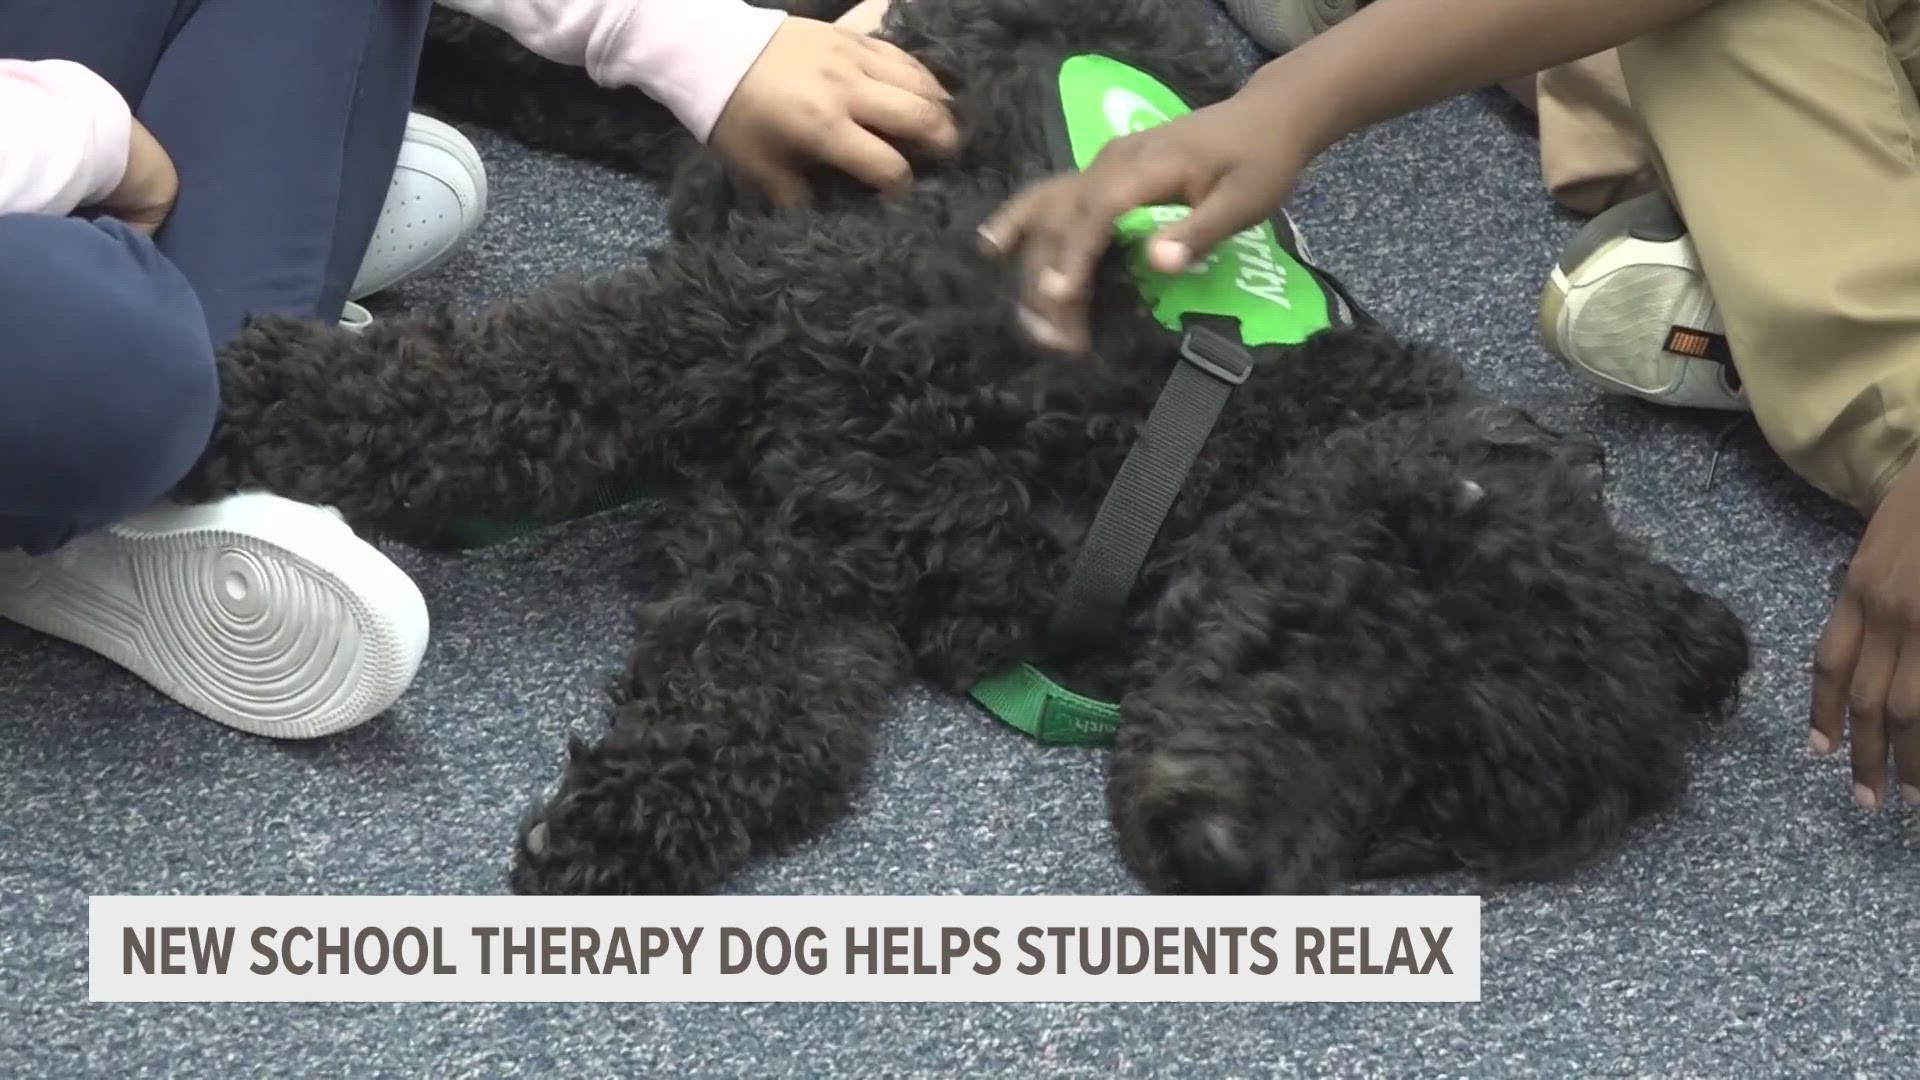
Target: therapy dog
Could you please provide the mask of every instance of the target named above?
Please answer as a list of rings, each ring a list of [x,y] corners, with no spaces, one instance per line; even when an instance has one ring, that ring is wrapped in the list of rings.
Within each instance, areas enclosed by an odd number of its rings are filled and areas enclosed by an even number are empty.
[[[475,513],[542,515],[671,470],[690,484],[650,591],[636,600],[635,641],[601,732],[570,744],[559,782],[519,826],[509,885],[531,894],[712,891],[749,863],[835,823],[858,789],[892,691],[916,679],[1018,712],[1007,674],[1025,671],[1042,721],[1116,715],[1107,797],[1120,853],[1148,888],[1178,892],[1321,892],[1370,876],[1464,867],[1498,880],[1554,874],[1604,850],[1685,791],[1690,742],[1733,708],[1749,656],[1741,623],[1609,522],[1593,455],[1475,393],[1455,361],[1371,324],[1325,280],[1292,265],[1288,297],[1330,314],[1314,332],[1247,343],[1248,321],[1178,320],[1182,282],[1144,283],[1122,244],[1099,268],[1092,355],[1057,356],[1020,332],[1013,269],[979,253],[975,228],[1007,195],[1079,151],[1062,88],[1070,70],[1157,87],[1195,108],[1230,94],[1229,63],[1202,36],[1198,11],[1168,0],[906,0],[883,30],[950,89],[964,145],[954,157],[919,161],[912,187],[888,199],[825,180],[811,208],[775,211],[733,185],[711,155],[664,134],[665,119],[553,68],[513,61],[471,26],[443,25],[428,67],[431,100],[543,142],[629,166],[653,152],[678,166],[674,240],[642,264],[595,281],[560,283],[472,320],[386,320],[363,332],[261,318],[222,356],[224,411],[208,451],[177,493],[197,500],[252,487],[328,505],[375,529]],[[1203,445],[1158,488],[1134,475],[1197,437]],[[1299,254],[1283,218],[1265,233],[1273,270]],[[1210,402],[1200,426],[1166,403]]]

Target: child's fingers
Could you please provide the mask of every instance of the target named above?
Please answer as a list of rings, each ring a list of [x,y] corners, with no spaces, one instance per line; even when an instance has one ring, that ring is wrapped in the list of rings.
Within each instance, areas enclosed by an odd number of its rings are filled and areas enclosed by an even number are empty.
[[[738,167],[752,179],[775,205],[784,208],[795,208],[807,205],[811,198],[811,190],[800,172],[772,159],[755,159],[738,162]]]
[[[1865,632],[1864,618],[1858,602],[1850,595],[1843,595],[1830,616],[1816,649],[1810,716],[1810,742],[1816,753],[1827,754],[1837,749],[1845,738],[1849,703],[1848,699]]]
[[[958,145],[958,131],[947,109],[935,100],[920,96],[891,84],[877,80],[864,87],[848,105],[852,119],[873,132],[916,144],[940,153],[951,153]]]
[[[1000,206],[977,230],[987,254],[1010,255],[1022,249],[1032,226],[1043,218],[1043,211],[1048,207],[1067,178],[1056,178],[1029,185]]]
[[[1185,184],[1187,166],[1164,159],[1143,159],[1135,154],[1130,161],[1103,169],[1097,160],[1077,189],[1077,195],[1065,215],[1057,220],[1056,254],[1049,271],[1028,283],[1037,300],[1058,305],[1077,299],[1087,288],[1095,265],[1113,242],[1116,219],[1138,207],[1178,197]]]
[[[1275,177],[1257,178],[1240,171],[1230,171],[1220,178],[1195,204],[1187,217],[1160,230],[1150,248],[1149,257],[1156,269],[1169,273],[1183,271],[1195,258],[1206,254],[1239,232],[1265,219],[1284,198],[1284,192],[1275,193]]]
[[[921,61],[891,43],[875,38],[862,38],[862,44],[869,55],[864,67],[868,74],[935,102],[951,101],[951,96]]]
[[[1079,351],[1085,347],[1085,307],[1072,302],[1035,297],[1034,282],[1048,279],[1057,260],[1059,235],[1053,226],[1072,197],[1072,185],[1078,178],[1069,176],[1050,179],[1029,186],[1004,203],[978,230],[984,253],[1018,260],[1026,288],[1018,313],[1024,330],[1037,344],[1063,351]]]
[[[1019,312],[1024,331],[1039,345],[1063,352],[1082,352],[1087,346],[1086,305],[1070,297],[1039,297],[1034,294],[1033,282],[1045,279],[1058,257],[1056,238],[1049,230],[1041,229],[1029,233],[1018,252],[1024,279],[1028,287]]]
[[[1920,804],[1920,636],[1916,636],[1911,628],[1905,628],[1899,648],[1899,661],[1886,702],[1885,717],[1902,800],[1910,805]]]
[[[1898,657],[1897,639],[1883,627],[1870,619],[1852,682],[1849,697],[1848,737],[1856,799],[1864,809],[1876,809],[1883,805],[1887,792],[1887,768],[1890,755],[1886,726],[1885,704],[1895,673]]]
[[[1120,168],[1105,155],[1084,173],[1064,176],[1030,187],[1001,207],[981,229],[982,239],[1000,255],[1018,255],[1023,272],[1023,319],[1030,334],[1042,345],[1067,351],[1084,351],[1088,342],[1088,288],[1092,269],[1111,244],[1116,217],[1181,186],[1177,169],[1167,166],[1140,165],[1137,158]]]
[[[824,136],[818,151],[820,160],[885,193],[895,192],[910,183],[913,177],[911,166],[904,156],[888,142],[849,117]]]

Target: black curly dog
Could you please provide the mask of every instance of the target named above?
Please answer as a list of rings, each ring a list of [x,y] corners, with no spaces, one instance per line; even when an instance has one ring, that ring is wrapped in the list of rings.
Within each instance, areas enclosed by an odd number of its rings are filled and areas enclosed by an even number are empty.
[[[660,118],[549,68],[515,61],[470,26],[444,26],[430,66],[433,101],[617,163],[684,156],[675,244],[607,280],[560,284],[473,321],[389,321],[358,337],[324,326],[262,319],[224,357],[225,413],[210,449],[178,494],[201,499],[252,486],[335,506],[373,528],[486,511],[543,514],[672,468],[692,479],[693,497],[668,546],[672,572],[637,609],[635,645],[603,735],[571,745],[561,784],[522,825],[510,885],[536,893],[700,892],[848,811],[893,689],[915,678],[958,692],[1006,663],[1033,657],[1077,550],[1177,356],[1116,259],[1102,267],[1094,357],[1057,357],[1017,330],[1010,269],[978,253],[974,227],[1019,184],[1050,169],[1039,118],[1061,53],[1096,50],[1150,71],[1198,106],[1229,94],[1228,65],[1201,37],[1197,12],[1166,0],[906,0],[885,31],[951,89],[965,147],[955,160],[922,161],[912,189],[890,200],[829,183],[811,209],[773,213],[730,187],[710,156],[671,149]],[[1465,866],[1499,879],[1553,873],[1601,850],[1684,791],[1690,739],[1731,708],[1749,657],[1741,623],[1609,524],[1589,455],[1473,394],[1454,361],[1376,330],[1335,330],[1288,351],[1235,394],[1153,550],[1126,612],[1122,644],[1066,670],[1066,682],[1125,708],[1108,790],[1120,851],[1155,890],[1318,892],[1367,876]]]

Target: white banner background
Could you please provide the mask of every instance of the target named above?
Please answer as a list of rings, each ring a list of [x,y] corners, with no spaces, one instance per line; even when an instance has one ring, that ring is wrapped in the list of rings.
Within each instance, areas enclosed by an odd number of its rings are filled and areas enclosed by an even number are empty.
[[[1476,897],[604,897],[102,897],[90,903],[90,990],[94,1001],[1009,1001],[1479,1001],[1480,992],[1480,900]],[[1206,943],[1212,930],[1212,975],[1186,942]],[[1080,933],[1088,934],[1088,963],[1108,962],[1104,974],[1083,970]],[[317,971],[321,931],[328,937],[327,974]],[[1145,970],[1116,974],[1117,957]],[[507,974],[503,932],[515,947]],[[1431,954],[1444,931],[1443,962]],[[1302,942],[1322,965],[1301,956]]]

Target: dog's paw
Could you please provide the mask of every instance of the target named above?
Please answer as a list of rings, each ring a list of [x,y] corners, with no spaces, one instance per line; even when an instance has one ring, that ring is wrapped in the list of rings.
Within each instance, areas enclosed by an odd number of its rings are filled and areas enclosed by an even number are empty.
[[[748,830],[723,801],[706,792],[673,789],[653,778],[634,784],[604,779],[590,789],[566,787],[522,822],[508,883],[513,892],[532,895],[679,895],[709,892],[746,865],[752,849]]]

